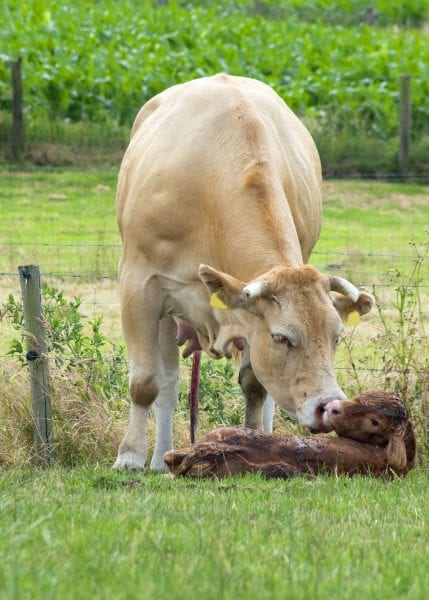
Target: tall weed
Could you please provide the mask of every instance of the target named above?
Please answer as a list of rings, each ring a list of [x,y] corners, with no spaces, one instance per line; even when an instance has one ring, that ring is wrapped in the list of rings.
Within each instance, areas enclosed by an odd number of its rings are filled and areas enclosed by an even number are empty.
[[[429,338],[426,324],[428,307],[426,298],[422,296],[421,290],[426,288],[422,273],[424,263],[428,259],[429,239],[420,245],[410,242],[414,255],[411,269],[407,272],[392,268],[387,275],[389,290],[393,290],[393,294],[385,296],[382,288],[374,286],[373,291],[376,300],[377,322],[377,330],[363,351],[362,346],[357,343],[353,330],[344,341],[347,358],[349,377],[346,385],[355,392],[359,392],[368,387],[380,387],[393,392],[402,398],[410,412],[416,427],[421,453],[426,456],[429,450]],[[368,365],[371,365],[371,376],[367,378]]]

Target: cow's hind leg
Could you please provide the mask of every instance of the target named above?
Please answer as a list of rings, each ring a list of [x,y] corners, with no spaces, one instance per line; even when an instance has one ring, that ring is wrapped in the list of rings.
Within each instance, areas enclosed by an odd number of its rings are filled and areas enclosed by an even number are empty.
[[[171,317],[167,317],[160,320],[159,339],[159,346],[163,364],[162,375],[159,388],[159,392],[155,401],[156,425],[156,443],[151,465],[151,469],[158,470],[166,470],[166,465],[164,462],[164,454],[172,448],[173,422],[173,417],[178,395],[179,365],[179,352],[176,342],[176,335],[177,327],[175,322]]]
[[[244,426],[250,428],[259,429],[263,429],[263,408],[266,396],[266,390],[258,380],[255,375],[250,364],[249,351],[248,345],[243,352],[243,359],[240,368],[239,377],[239,381],[245,400],[245,419]]]
[[[162,294],[157,281],[155,277],[147,276],[141,266],[133,265],[133,268],[123,268],[121,275],[121,304],[123,332],[128,350],[130,363],[129,386],[131,398],[130,418],[128,427],[123,440],[120,445],[117,459],[114,466],[116,468],[144,469],[147,453],[147,423],[151,406],[158,394],[160,387],[160,377],[162,373],[162,360],[159,345],[159,325],[162,302]]]
[[[263,429],[265,432],[272,433],[273,429],[273,422],[275,411],[275,402],[271,395],[267,394],[265,402],[263,408]]]

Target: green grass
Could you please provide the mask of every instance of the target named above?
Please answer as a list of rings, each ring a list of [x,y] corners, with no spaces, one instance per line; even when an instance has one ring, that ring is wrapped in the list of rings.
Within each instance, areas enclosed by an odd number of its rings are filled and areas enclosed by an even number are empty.
[[[425,226],[429,227],[429,206],[418,206],[410,207],[405,210],[393,205],[370,211],[353,207],[345,207],[337,200],[325,202],[323,232],[312,259],[312,264],[328,265],[328,271],[333,264],[335,268],[340,267],[346,276],[358,283],[365,282],[369,284],[385,280],[387,271],[393,267],[401,269],[409,268],[413,252],[408,243],[415,238],[421,242],[425,239]],[[342,251],[356,256],[341,255]],[[327,256],[316,252],[330,252]],[[393,258],[383,256],[391,254]],[[363,254],[372,256],[359,256]]]
[[[28,468],[2,468],[0,482],[0,600],[115,599],[257,599],[425,600],[429,586],[429,473],[420,466],[403,480],[387,482],[375,479],[320,477],[311,482],[299,478],[289,481],[264,481],[255,476],[221,482],[172,480],[153,474],[114,473],[104,466],[112,460],[126,420],[125,410],[109,413],[101,397],[79,397],[79,374],[68,374],[62,369],[52,372],[55,385],[54,403],[57,450],[67,453],[61,464],[87,465],[69,470],[57,467],[44,471]],[[43,273],[105,273],[114,279],[119,250],[114,211],[114,197],[117,169],[32,169],[24,172],[1,168],[2,187],[0,191],[1,291],[15,293],[16,279],[2,274],[16,271],[18,264],[39,262]],[[376,256],[383,253],[411,255],[408,239],[423,241],[429,220],[428,186],[339,181],[325,183],[325,219],[318,250],[332,254],[314,254],[313,262],[326,272],[349,273],[353,282],[385,280],[384,273],[393,266],[408,268],[412,261]],[[29,382],[13,357],[0,362],[2,401],[0,431],[4,465],[27,465],[31,444]],[[119,310],[112,282],[64,278],[50,275],[50,283],[83,296],[83,314],[103,315],[118,328]],[[203,369],[202,389],[213,400],[212,413],[203,415],[204,427],[218,424],[225,398],[235,420],[243,411],[220,362],[211,363]],[[359,369],[375,365],[374,327],[380,327],[375,314],[355,333],[359,343],[355,356]],[[183,401],[176,419],[175,444],[188,443],[186,408]],[[382,387],[378,374],[362,371],[365,387]],[[1,353],[12,333],[3,319],[0,340]],[[342,349],[336,362],[349,366],[349,359]],[[351,391],[354,385],[341,369],[338,374]],[[114,244],[110,247],[73,246],[67,244]],[[373,253],[371,257],[348,256],[354,252]],[[276,428],[285,426],[277,414]]]
[[[0,171],[3,184],[0,190],[0,239],[3,244],[0,260],[0,272],[15,272],[19,264],[38,263],[44,271],[91,273],[96,272],[115,276],[119,254],[120,240],[116,225],[114,196],[116,187],[117,168],[81,170],[75,169],[33,169],[24,171],[12,170],[2,167]],[[429,195],[429,186],[414,184],[395,184],[354,181],[336,181],[326,184],[323,229],[316,251],[331,254],[313,254],[312,262],[323,267],[335,264],[354,280],[353,273],[357,271],[383,273],[393,266],[391,259],[375,256],[369,258],[338,255],[334,253],[383,254],[412,255],[408,242],[413,239],[420,243],[426,238],[425,230],[429,225],[429,202],[423,199]],[[407,266],[410,261],[397,258],[394,262],[402,268]],[[60,244],[57,247],[42,244]]]
[[[16,271],[18,264],[40,264],[42,270],[78,271],[82,273],[103,271],[115,275],[119,253],[120,237],[116,226],[115,207],[115,196],[117,168],[98,170],[66,170],[36,169],[28,171],[18,171],[2,170],[3,185],[0,191],[0,207],[2,218],[0,225],[0,242],[18,244],[3,246],[0,262],[0,271]],[[48,244],[59,244],[53,247]]]
[[[426,472],[416,471],[403,480],[388,482],[363,478],[348,479],[319,477],[315,480],[265,481],[256,476],[224,482],[171,480],[154,475],[115,474],[103,469],[82,469],[71,471],[55,469],[49,471],[11,471],[4,473],[0,485],[1,518],[0,525],[0,597],[7,599],[138,599],[233,599],[237,598],[284,599],[424,599],[429,585],[429,510],[427,501],[429,478]]]

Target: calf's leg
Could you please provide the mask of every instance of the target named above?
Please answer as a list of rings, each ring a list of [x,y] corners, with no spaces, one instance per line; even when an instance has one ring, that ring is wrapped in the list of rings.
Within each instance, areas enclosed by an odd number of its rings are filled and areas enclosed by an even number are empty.
[[[310,474],[302,471],[293,465],[286,463],[265,463],[258,468],[257,472],[261,473],[265,478],[273,478],[288,479],[292,477],[299,476],[304,476],[310,478],[314,477]]]

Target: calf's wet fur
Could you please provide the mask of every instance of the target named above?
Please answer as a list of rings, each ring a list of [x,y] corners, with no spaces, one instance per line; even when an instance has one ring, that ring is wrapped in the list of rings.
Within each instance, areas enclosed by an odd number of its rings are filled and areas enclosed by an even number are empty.
[[[191,447],[167,452],[164,456],[165,463],[174,475],[194,478],[207,477],[221,478],[249,472],[257,472],[269,478],[287,478],[298,475],[313,476],[323,472],[352,475],[359,474],[369,474],[377,476],[404,475],[414,466],[416,450],[414,430],[407,411],[399,398],[383,391],[368,391],[351,400],[330,402],[326,405],[324,419],[326,426],[335,431],[338,437],[323,437],[281,436],[241,427],[223,427],[206,434]]]

